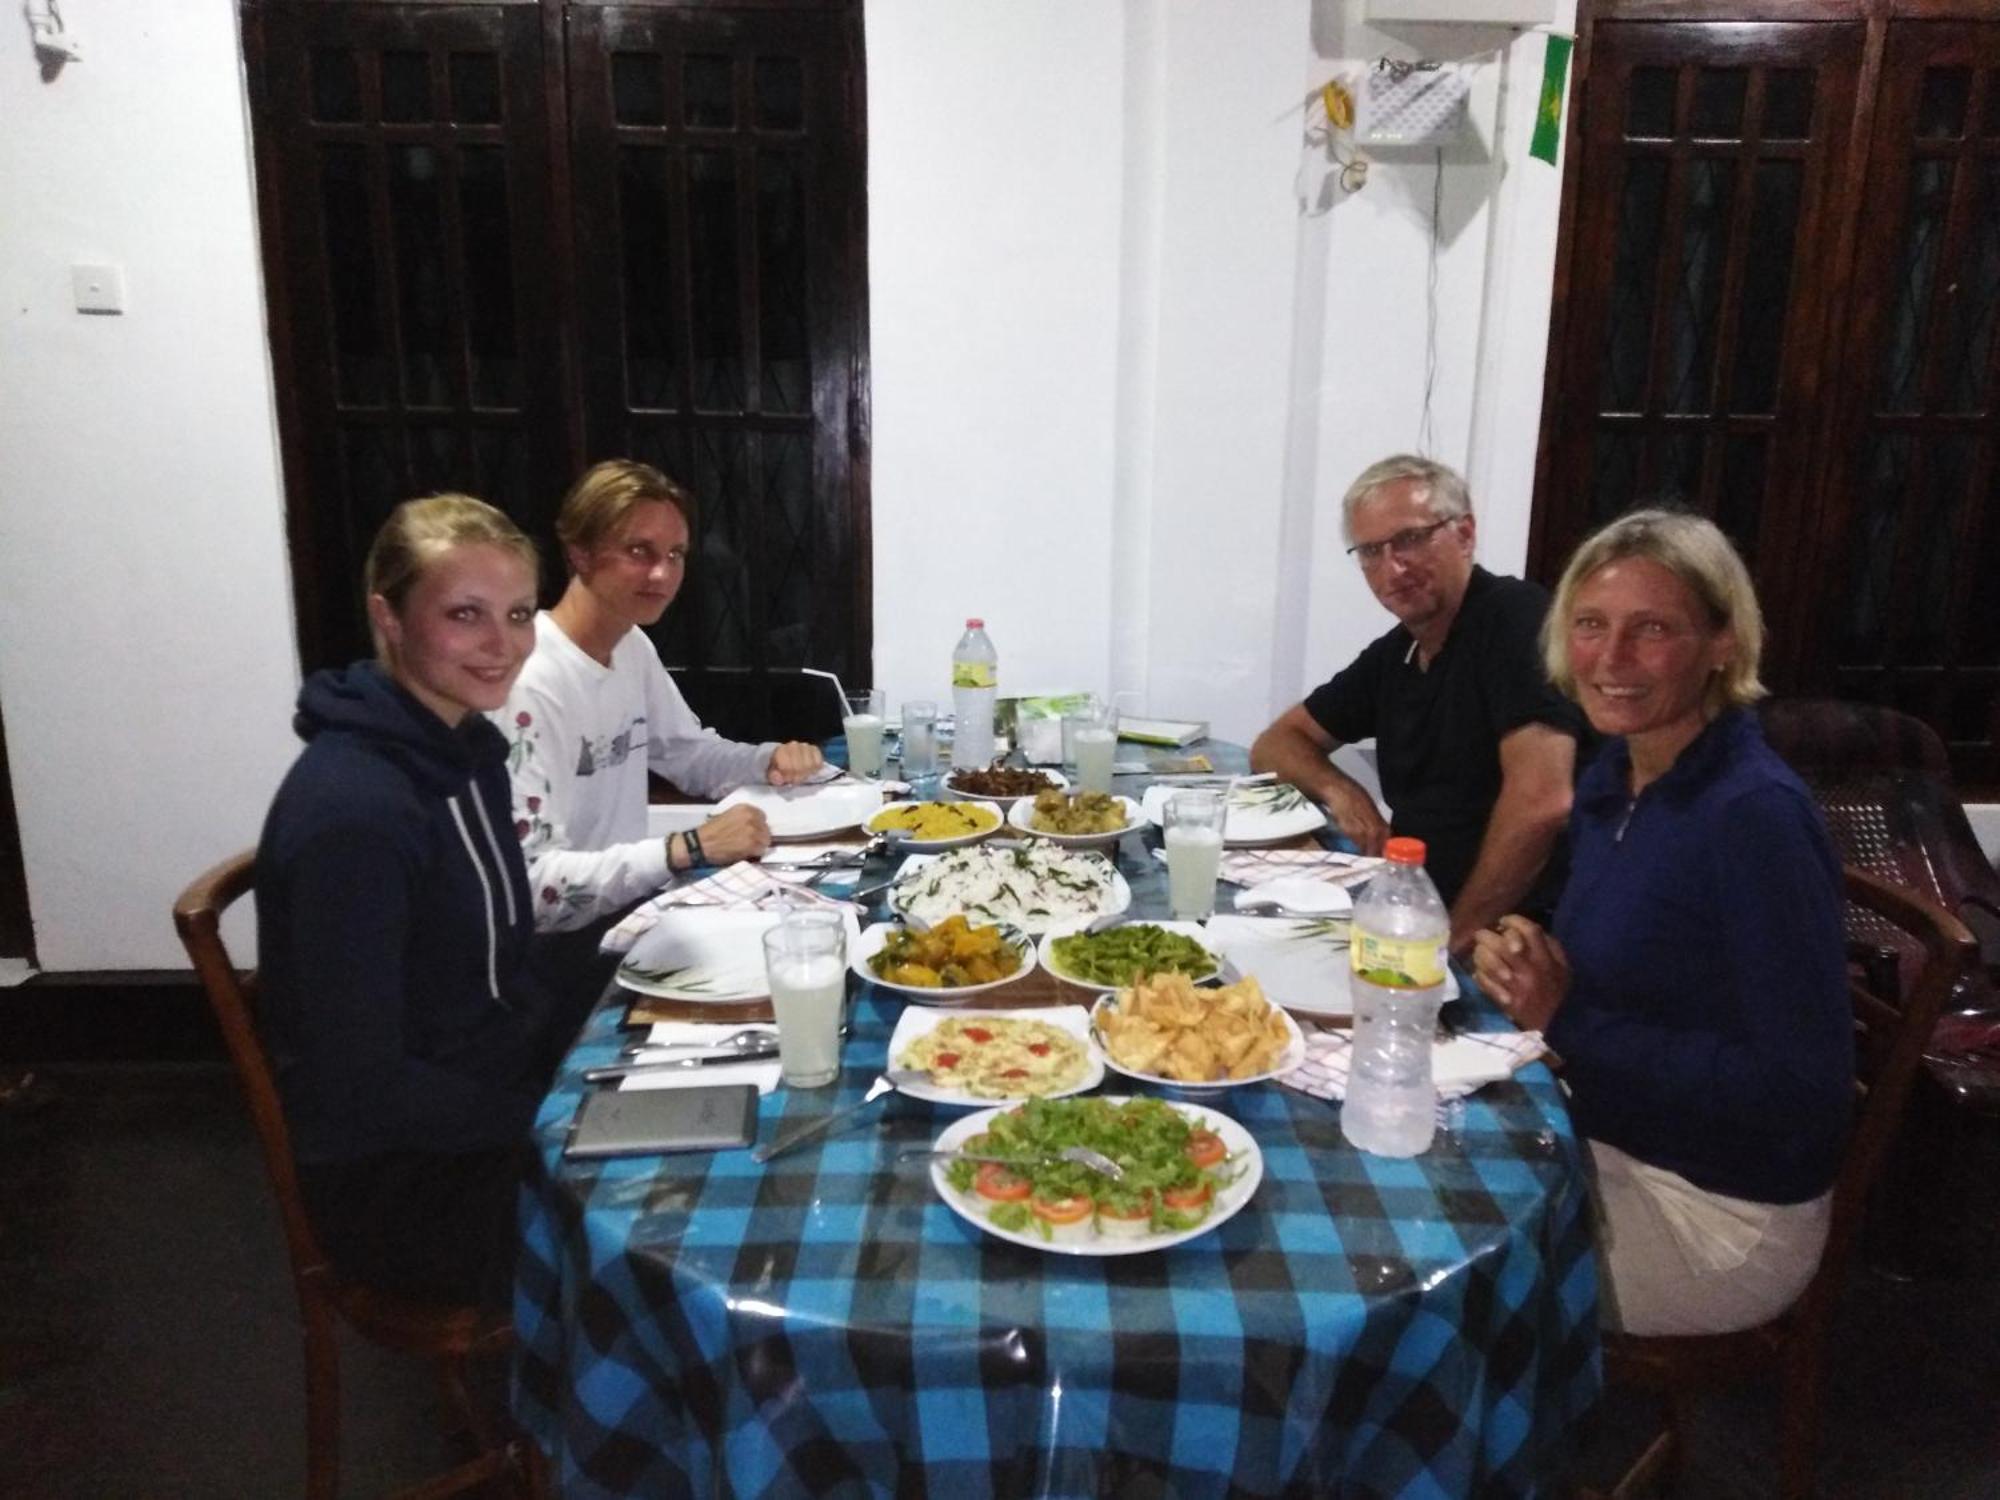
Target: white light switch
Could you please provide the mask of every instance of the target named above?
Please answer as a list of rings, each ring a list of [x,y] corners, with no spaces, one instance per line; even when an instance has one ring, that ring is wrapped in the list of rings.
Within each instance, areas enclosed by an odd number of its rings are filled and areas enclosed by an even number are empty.
[[[114,265],[88,265],[78,264],[71,267],[75,305],[77,312],[95,314],[121,314],[124,310],[124,284],[122,268]]]

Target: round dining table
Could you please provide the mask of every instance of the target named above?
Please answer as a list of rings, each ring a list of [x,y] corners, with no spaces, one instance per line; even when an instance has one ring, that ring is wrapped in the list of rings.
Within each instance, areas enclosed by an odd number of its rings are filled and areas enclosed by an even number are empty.
[[[893,1093],[814,1142],[759,1166],[748,1149],[577,1161],[561,1150],[591,1067],[615,1060],[631,996],[614,990],[575,1043],[538,1115],[535,1165],[524,1188],[516,1302],[515,1415],[548,1457],[565,1500],[647,1496],[1531,1496],[1558,1484],[1575,1427],[1601,1391],[1596,1279],[1584,1167],[1557,1082],[1538,1062],[1448,1108],[1429,1151],[1400,1161],[1359,1153],[1339,1133],[1339,1105],[1272,1081],[1200,1096],[1256,1140],[1264,1175],[1242,1210],[1187,1242],[1142,1253],[1092,1257],[1024,1246],[982,1231],[942,1201],[928,1169],[897,1157],[931,1142],[965,1110]],[[818,1090],[774,1089],[759,1104],[760,1140],[857,1101],[887,1065],[888,1039],[907,997],[856,979],[838,1083]],[[1150,835],[1131,834],[1118,851],[1138,916],[1164,912],[1165,885]],[[1508,1025],[1469,985],[1447,1012],[1464,1029],[1500,1031]],[[1099,1093],[1151,1091],[1113,1073]]]

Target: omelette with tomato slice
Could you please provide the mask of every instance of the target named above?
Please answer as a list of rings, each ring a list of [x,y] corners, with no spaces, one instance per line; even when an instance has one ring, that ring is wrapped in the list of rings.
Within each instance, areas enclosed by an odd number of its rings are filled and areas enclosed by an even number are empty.
[[[988,1016],[951,1016],[909,1045],[895,1060],[896,1067],[926,1071],[936,1087],[961,1091],[972,1097],[1003,1098],[1046,1095],[1076,1086],[1089,1068],[1085,1044],[1069,1031],[1042,1021]]]

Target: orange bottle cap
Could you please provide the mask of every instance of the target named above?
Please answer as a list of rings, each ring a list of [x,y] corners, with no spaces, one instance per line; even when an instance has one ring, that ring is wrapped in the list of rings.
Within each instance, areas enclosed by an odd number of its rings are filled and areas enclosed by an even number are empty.
[[[1422,865],[1426,855],[1426,846],[1422,840],[1406,836],[1389,838],[1384,845],[1384,855],[1389,861],[1407,864]]]

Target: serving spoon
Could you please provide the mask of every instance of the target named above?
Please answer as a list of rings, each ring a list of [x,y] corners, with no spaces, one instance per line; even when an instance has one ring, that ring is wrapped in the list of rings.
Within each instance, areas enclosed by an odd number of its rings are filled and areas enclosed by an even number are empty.
[[[1071,1146],[1063,1148],[1052,1156],[1037,1158],[1043,1161],[1060,1160],[1082,1165],[1115,1181],[1124,1178],[1124,1168],[1113,1159],[1088,1147]],[[1024,1164],[1020,1159],[973,1153],[950,1148],[917,1148],[899,1152],[897,1163],[935,1158],[1000,1164],[1017,1168]]]

